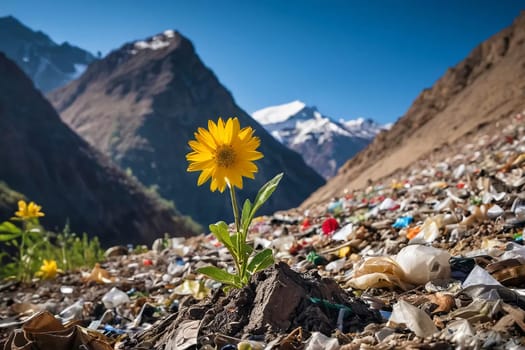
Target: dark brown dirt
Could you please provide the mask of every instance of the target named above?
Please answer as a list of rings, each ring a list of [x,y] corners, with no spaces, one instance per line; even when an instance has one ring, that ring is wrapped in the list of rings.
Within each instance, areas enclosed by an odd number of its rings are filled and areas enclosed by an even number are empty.
[[[198,335],[199,345],[208,344],[216,344],[220,342],[217,337],[225,336],[241,338],[247,335],[264,338],[268,340],[273,339],[276,335],[288,333],[299,326],[305,331],[319,331],[329,336],[338,326],[337,321],[342,308],[346,310],[342,325],[342,332],[360,332],[368,323],[381,322],[381,317],[378,312],[368,308],[364,302],[351,296],[341,289],[334,280],[320,277],[315,270],[300,274],[290,269],[288,265],[282,262],[253,276],[250,284],[246,288],[233,290],[226,294],[219,291],[209,298],[199,303],[181,308],[177,318],[171,317],[155,327],[137,336],[128,342],[132,343],[163,348],[168,344],[176,342],[175,338],[180,337],[180,329],[192,321],[200,321]]]

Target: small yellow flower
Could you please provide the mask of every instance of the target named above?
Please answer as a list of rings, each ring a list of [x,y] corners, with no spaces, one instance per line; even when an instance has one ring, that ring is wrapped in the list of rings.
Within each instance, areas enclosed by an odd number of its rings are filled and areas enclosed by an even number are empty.
[[[40,271],[36,272],[35,276],[44,278],[45,279],[52,279],[56,277],[57,273],[62,272],[62,270],[58,269],[57,264],[55,260],[45,260],[45,258],[41,267],[40,266]]]
[[[253,136],[254,131],[250,126],[240,129],[239,118],[229,118],[225,123],[220,117],[216,125],[212,120],[208,121],[208,130],[200,127],[195,134],[195,139],[188,142],[193,151],[185,156],[190,163],[187,171],[202,171],[198,179],[199,187],[211,178],[210,190],[223,192],[228,184],[243,189],[243,177],[252,178],[259,168],[252,162],[263,157],[263,154],[256,150],[260,144],[260,138]]]
[[[21,200],[18,203],[18,211],[15,212],[15,216],[22,219],[30,219],[34,218],[43,217],[44,213],[40,211],[42,207],[38,205],[31,201],[28,205],[25,201]]]

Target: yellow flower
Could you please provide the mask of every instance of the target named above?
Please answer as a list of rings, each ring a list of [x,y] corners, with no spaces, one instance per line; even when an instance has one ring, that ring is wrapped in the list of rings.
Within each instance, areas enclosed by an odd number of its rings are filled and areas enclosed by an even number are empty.
[[[15,216],[20,218],[23,219],[28,219],[42,217],[45,215],[41,211],[41,206],[38,205],[31,201],[28,205],[25,201],[21,200],[18,203],[18,211],[15,212]]]
[[[35,276],[41,277],[45,279],[50,279],[55,278],[58,272],[62,272],[61,270],[57,268],[57,264],[55,260],[45,260],[45,258],[41,267],[40,266],[40,271],[36,272]]]
[[[225,123],[220,117],[216,125],[212,120],[208,121],[208,130],[200,127],[195,134],[196,141],[194,140],[189,141],[189,146],[194,150],[185,156],[190,163],[187,171],[202,171],[198,179],[198,186],[204,184],[207,180],[211,178],[211,182],[210,187],[211,191],[218,190],[222,193],[228,183],[232,186],[242,189],[243,185],[243,177],[254,179],[254,175],[258,170],[257,166],[252,162],[263,157],[263,154],[255,150],[260,146],[260,141],[258,137],[253,136],[254,130],[250,127],[241,128],[237,118],[229,118]]]

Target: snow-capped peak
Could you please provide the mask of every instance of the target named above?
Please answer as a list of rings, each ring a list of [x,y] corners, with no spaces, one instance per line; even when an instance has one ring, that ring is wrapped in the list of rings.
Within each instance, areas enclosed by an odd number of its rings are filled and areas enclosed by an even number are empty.
[[[347,127],[345,128],[354,134],[366,138],[372,138],[376,135],[381,131],[387,129],[384,125],[381,125],[370,119],[366,119],[361,117],[353,120],[346,120],[340,119],[340,123]]]
[[[165,30],[162,34],[156,35],[148,39],[144,40],[136,41],[134,44],[134,48],[138,50],[150,49],[151,50],[157,50],[162,49],[170,45],[170,39],[175,38],[175,32],[172,30]]]
[[[307,106],[302,102],[297,100],[292,102],[285,104],[264,108],[253,113],[251,116],[261,124],[264,125],[279,123],[286,121],[290,117],[295,115]]]
[[[288,147],[302,154],[305,161],[326,178],[333,176],[336,172],[338,167],[360,150],[364,148],[383,128],[370,119],[360,118],[348,121],[342,119],[338,121],[324,115],[314,107],[308,106],[300,101],[294,101],[289,103],[265,108],[255,112],[251,115],[275,138]]]

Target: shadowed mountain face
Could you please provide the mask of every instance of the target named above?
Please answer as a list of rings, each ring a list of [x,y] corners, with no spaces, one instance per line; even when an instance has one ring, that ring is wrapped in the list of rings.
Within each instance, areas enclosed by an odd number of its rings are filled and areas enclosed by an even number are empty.
[[[255,134],[261,138],[261,148],[264,158],[257,162],[259,169],[255,180],[245,179],[245,187],[240,196],[242,200],[247,197],[253,198],[261,185],[279,172],[284,172],[285,176],[279,188],[262,210],[267,213],[296,206],[324,182],[320,175],[305,164],[300,155],[288,149],[277,141],[246,113],[235,104],[232,96],[198,57],[191,42],[176,32],[168,31],[143,41],[127,44],[91,65],[82,76],[65,87],[51,93],[49,99],[60,113],[63,120],[93,145],[116,161],[124,169],[129,169],[145,186],[155,186],[163,197],[175,202],[178,209],[204,225],[220,220],[232,220],[228,195],[209,192],[209,184],[197,188],[197,173],[188,173],[185,156],[190,150],[187,144],[198,127],[207,127],[208,119],[217,120],[219,116],[226,118],[235,116],[239,118],[242,127],[251,126],[256,130]]]
[[[407,166],[419,158],[447,143],[452,143],[479,126],[492,123],[497,127],[496,123],[503,117],[522,112],[525,108],[525,12],[523,12],[510,27],[493,36],[474,49],[467,58],[454,67],[449,69],[431,88],[423,90],[406,113],[393,126],[390,130],[380,133],[368,147],[350,160],[339,170],[338,174],[303,203],[302,208],[342,194],[345,188],[351,189],[365,186],[368,179],[377,180]]]
[[[0,53],[0,138],[0,181],[5,182],[9,188],[22,194],[41,205],[46,215],[41,221],[48,229],[62,229],[69,218],[71,229],[79,233],[86,232],[91,235],[98,235],[104,244],[149,243],[166,232],[177,235],[185,235],[191,232],[176,213],[160,204],[157,200],[146,194],[141,186],[127,176],[104,156],[90,146],[62,122],[54,109],[17,65]],[[0,214],[0,222],[12,216],[16,208],[3,205]],[[11,204],[16,200],[7,201]]]
[[[73,46],[66,42],[58,44],[53,41],[45,34],[39,31],[34,31],[24,25],[12,16],[0,17],[0,51],[4,52],[9,58],[16,62],[19,67],[32,79],[38,89],[46,92],[64,85],[71,80],[79,76],[85,69],[96,58],[90,53],[77,47]]]

